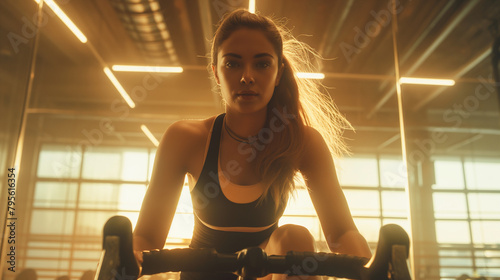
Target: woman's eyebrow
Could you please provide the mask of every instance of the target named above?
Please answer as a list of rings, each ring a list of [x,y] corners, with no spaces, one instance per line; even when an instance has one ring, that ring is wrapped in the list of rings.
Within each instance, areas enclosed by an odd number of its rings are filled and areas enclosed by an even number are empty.
[[[268,53],[260,53],[255,55],[254,54],[254,58],[269,57],[274,58],[274,56]],[[243,56],[233,53],[227,53],[221,56],[224,57],[228,56],[241,59],[242,57]]]
[[[274,58],[274,56],[268,53],[259,53],[261,54],[257,54],[253,57],[256,58],[265,57],[269,57]]]
[[[240,58],[241,60],[242,56],[234,53],[227,53],[221,56],[224,57],[229,56],[231,57]]]

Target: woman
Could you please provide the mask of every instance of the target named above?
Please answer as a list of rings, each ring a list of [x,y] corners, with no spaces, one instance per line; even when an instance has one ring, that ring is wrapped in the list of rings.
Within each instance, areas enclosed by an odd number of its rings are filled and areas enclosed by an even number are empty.
[[[314,82],[295,79],[295,74],[300,64],[293,61],[307,59],[307,48],[280,29],[268,18],[241,10],[237,10],[226,16],[220,25],[213,40],[211,69],[225,104],[225,114],[198,121],[178,121],[167,129],[158,148],[151,183],[146,194],[134,234],[134,250],[138,251],[162,248],[170,227],[186,174],[189,179],[195,217],[195,227],[190,248],[214,248],[219,252],[233,252],[252,246],[260,246],[269,254],[285,254],[289,251],[314,251],[314,239],[306,228],[295,225],[277,226],[294,186],[294,177],[299,171],[304,178],[330,248],[334,252],[370,257],[371,253],[365,240],[356,229],[337,179],[331,153],[338,154],[345,150],[341,137],[342,129],[348,124]],[[182,273],[182,279],[202,279],[202,274]],[[206,279],[225,279],[229,275],[205,276]],[[285,275],[269,275],[264,279],[284,279]],[[330,140],[330,146],[324,141],[325,137]],[[236,279],[231,275],[226,279]]]

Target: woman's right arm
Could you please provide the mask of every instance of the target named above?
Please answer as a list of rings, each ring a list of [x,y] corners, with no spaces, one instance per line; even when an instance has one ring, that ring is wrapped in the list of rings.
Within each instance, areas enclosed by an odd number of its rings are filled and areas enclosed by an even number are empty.
[[[144,198],[136,227],[133,234],[133,247],[135,251],[139,251],[155,249],[162,249],[168,234],[175,212],[182,189],[187,170],[188,162],[192,148],[193,140],[185,123],[181,121],[171,124],[163,136],[157,150],[151,180]]]

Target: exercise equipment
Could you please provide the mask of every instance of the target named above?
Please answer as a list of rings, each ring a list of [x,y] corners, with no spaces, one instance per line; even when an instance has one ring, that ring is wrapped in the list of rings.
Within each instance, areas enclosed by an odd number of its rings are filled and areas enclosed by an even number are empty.
[[[182,249],[143,251],[142,271],[135,259],[132,246],[132,229],[130,221],[124,216],[114,216],[108,220],[103,230],[103,250],[96,274],[96,280],[134,280],[143,275],[149,275],[166,272],[188,271],[193,272],[229,272],[238,275],[240,280],[252,280],[273,273],[293,275],[320,275],[363,280],[411,280],[407,264],[407,260],[409,252],[409,239],[407,234],[400,226],[393,224],[383,226],[380,230],[379,240],[375,254],[371,259],[342,254],[305,252],[289,252],[285,255],[268,255],[259,247],[248,248],[233,254],[222,254],[210,249]]]

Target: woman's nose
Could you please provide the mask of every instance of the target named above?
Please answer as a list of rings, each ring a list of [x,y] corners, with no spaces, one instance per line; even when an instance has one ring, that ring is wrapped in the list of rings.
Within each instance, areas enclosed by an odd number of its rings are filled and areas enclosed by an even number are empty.
[[[252,68],[251,70],[250,67],[245,67],[241,78],[240,83],[246,85],[253,84],[255,81],[254,76],[252,72]]]

